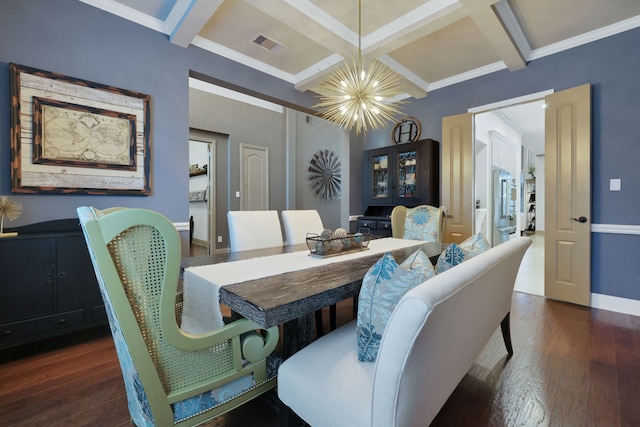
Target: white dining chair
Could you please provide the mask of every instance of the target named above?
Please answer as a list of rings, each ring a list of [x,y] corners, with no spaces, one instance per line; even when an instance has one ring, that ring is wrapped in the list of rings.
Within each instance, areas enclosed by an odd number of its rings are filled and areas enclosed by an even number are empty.
[[[286,242],[287,245],[306,243],[306,238],[308,233],[321,234],[324,228],[321,218],[317,210],[282,210],[281,215],[285,232]]]
[[[277,211],[273,210],[265,211],[229,211],[227,214],[229,232],[230,248],[231,252],[282,246],[283,242],[281,225]]]

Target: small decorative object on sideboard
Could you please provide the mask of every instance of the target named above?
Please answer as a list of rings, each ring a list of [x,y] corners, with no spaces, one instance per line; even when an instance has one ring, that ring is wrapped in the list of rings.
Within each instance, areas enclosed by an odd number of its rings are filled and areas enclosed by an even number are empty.
[[[12,232],[4,233],[4,222],[5,218],[11,222],[17,219],[20,215],[22,211],[22,206],[19,202],[11,200],[6,196],[0,196],[0,238],[7,237],[12,237],[17,235],[17,232]]]
[[[327,257],[366,250],[368,250],[368,245],[371,239],[371,234],[369,229],[362,229],[358,232],[353,234],[349,233],[343,228],[339,228],[334,231],[326,229],[319,235],[311,233],[307,234],[306,242],[310,251],[310,255],[326,258]]]

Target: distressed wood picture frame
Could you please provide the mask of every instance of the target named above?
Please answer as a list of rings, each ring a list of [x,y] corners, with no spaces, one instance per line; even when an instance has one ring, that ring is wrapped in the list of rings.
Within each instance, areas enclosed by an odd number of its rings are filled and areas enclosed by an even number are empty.
[[[150,195],[149,174],[150,170],[149,159],[149,96],[136,92],[117,88],[11,63],[10,68],[11,90],[11,177],[12,193],[57,193]]]

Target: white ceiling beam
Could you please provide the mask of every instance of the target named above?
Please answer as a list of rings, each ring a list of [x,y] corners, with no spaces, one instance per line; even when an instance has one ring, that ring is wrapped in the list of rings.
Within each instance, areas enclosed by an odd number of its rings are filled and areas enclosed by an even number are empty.
[[[432,0],[424,4],[371,33],[364,37],[362,43],[363,50],[367,53],[375,51],[381,54],[389,53],[439,30],[467,16],[459,0]]]
[[[184,47],[188,47],[201,30],[215,13],[224,0],[179,0],[175,5],[167,19],[167,23],[172,27],[169,36],[171,43]]]
[[[496,0],[486,0],[482,1],[474,0],[460,0],[467,12],[487,41],[502,60],[510,71],[521,69],[526,66],[526,54],[520,50],[521,48],[515,41],[515,37],[502,20],[500,15],[494,5],[499,2]],[[520,36],[522,32],[513,16],[513,21],[509,23],[513,31],[520,31]],[[506,0],[502,0],[503,4],[499,6],[503,13],[507,16],[506,9],[510,10]]]
[[[416,99],[422,98],[426,96],[427,92],[428,83],[423,80],[413,72],[387,55],[382,55],[377,57],[379,61],[402,77],[400,84],[407,94]]]
[[[162,33],[167,34],[165,22],[161,20],[133,8],[112,0],[80,0],[81,2],[125,19],[148,28]]]
[[[532,49],[530,44],[524,33],[507,0],[502,0],[494,5],[495,9],[511,36],[514,42],[521,53],[525,60],[528,60],[532,53]]]

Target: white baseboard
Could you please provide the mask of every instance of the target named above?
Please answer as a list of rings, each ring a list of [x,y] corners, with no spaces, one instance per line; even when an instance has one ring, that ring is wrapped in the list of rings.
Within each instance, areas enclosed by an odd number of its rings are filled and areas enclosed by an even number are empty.
[[[208,241],[207,241],[194,238],[192,240],[192,244],[206,248],[208,248],[209,244]]]
[[[640,316],[640,300],[636,300],[624,298],[601,294],[591,293],[591,307],[594,308],[607,310],[631,315]]]

